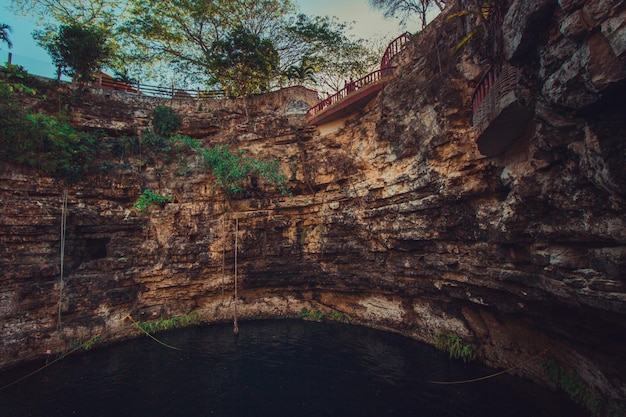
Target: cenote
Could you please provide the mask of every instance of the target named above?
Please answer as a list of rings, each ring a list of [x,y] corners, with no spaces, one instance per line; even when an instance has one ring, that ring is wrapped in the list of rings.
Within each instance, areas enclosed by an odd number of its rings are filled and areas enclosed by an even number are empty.
[[[427,345],[399,335],[338,323],[319,323],[291,320],[266,320],[240,323],[240,334],[234,336],[231,325],[223,324],[190,328],[158,334],[160,340],[181,350],[169,348],[145,337],[70,356],[20,382],[0,391],[0,415],[5,417],[42,416],[128,417],[188,416],[374,416],[493,417],[586,416],[585,412],[573,404],[562,394],[545,389],[526,380],[506,375],[478,382],[449,385],[434,384],[428,381],[458,381],[480,377],[497,371],[478,364],[449,359],[447,355]],[[43,363],[34,363],[0,374],[0,386],[4,386],[40,367]]]

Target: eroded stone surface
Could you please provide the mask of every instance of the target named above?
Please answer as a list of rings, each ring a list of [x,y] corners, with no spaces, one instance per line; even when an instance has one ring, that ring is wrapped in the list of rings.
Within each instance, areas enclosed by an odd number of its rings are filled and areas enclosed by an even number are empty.
[[[286,197],[250,177],[243,193],[228,198],[213,182],[213,177],[191,153],[186,175],[177,175],[177,161],[142,164],[131,158],[108,173],[96,172],[68,189],[68,220],[64,286],[59,286],[60,260],[59,245],[63,184],[27,168],[3,165],[0,174],[0,260],[3,273],[0,283],[0,356],[3,366],[70,346],[71,342],[98,334],[107,342],[138,335],[130,320],[145,320],[197,312],[204,321],[231,320],[234,310],[235,240],[236,226],[238,305],[239,318],[296,316],[304,307],[353,322],[400,332],[431,343],[438,332],[453,332],[476,344],[480,358],[491,365],[507,368],[528,361],[517,373],[546,381],[535,355],[545,351],[575,368],[595,390],[610,398],[626,398],[623,356],[626,307],[626,163],[623,79],[615,65],[592,65],[599,55],[595,46],[621,60],[610,34],[618,30],[563,30],[573,13],[586,13],[598,20],[593,27],[621,27],[609,21],[622,13],[617,2],[606,8],[579,1],[560,1],[549,17],[550,25],[524,44],[525,55],[538,57],[521,66],[523,83],[536,116],[533,130],[496,158],[482,158],[471,139],[471,86],[480,73],[481,59],[468,49],[462,58],[430,49],[435,45],[453,45],[459,35],[457,26],[439,18],[405,51],[396,77],[368,107],[350,117],[340,131],[324,136],[304,123],[300,102],[315,102],[314,93],[293,89],[247,101],[167,102],[184,116],[183,131],[209,146],[221,144],[279,158],[293,195]],[[103,93],[88,96],[91,105],[73,109],[75,123],[120,133],[135,133],[149,125],[150,110],[160,102],[140,97]],[[174,197],[171,203],[144,216],[129,209],[145,187]]]

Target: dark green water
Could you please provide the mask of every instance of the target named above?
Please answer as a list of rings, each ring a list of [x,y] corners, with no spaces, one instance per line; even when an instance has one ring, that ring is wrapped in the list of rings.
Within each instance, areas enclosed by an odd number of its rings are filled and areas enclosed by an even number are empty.
[[[577,417],[587,415],[560,394],[548,391],[526,381],[506,375],[482,382],[462,385],[436,385],[426,382],[430,380],[446,381],[476,378],[496,371],[482,366],[453,360],[431,347],[401,336],[349,325],[286,320],[246,322],[240,323],[240,333],[237,337],[232,334],[232,325],[214,325],[158,334],[161,340],[184,351],[168,349],[146,337],[68,357],[18,384],[0,391],[0,417],[42,416],[123,417],[290,416],[297,417],[316,416],[523,417],[558,416]],[[0,387],[42,366],[38,363],[0,374]]]

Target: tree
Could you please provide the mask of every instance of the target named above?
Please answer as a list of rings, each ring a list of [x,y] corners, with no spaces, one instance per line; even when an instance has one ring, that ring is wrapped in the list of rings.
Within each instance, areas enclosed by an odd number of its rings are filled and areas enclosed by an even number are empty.
[[[11,28],[9,25],[5,24],[0,24],[0,40],[1,42],[5,42],[9,48],[12,48],[12,43],[10,40],[9,36],[9,32],[11,32]]]
[[[213,72],[212,82],[223,87],[228,95],[234,97],[239,97],[267,91],[270,81],[274,76],[279,64],[279,56],[270,40],[261,38],[244,27],[237,27],[224,39],[213,42],[211,47],[213,51],[209,58],[209,66]]]
[[[401,24],[405,24],[412,16],[417,15],[420,20],[422,28],[426,27],[428,20],[428,14],[436,9],[441,11],[445,8],[446,0],[369,0],[369,3],[372,8],[383,11],[385,17],[390,18],[396,17],[401,19]]]
[[[327,92],[340,89],[344,80],[350,78],[359,78],[374,69],[379,61],[381,52],[376,48],[372,48],[369,42],[361,40],[351,40],[346,35],[347,25],[338,21],[334,18],[317,16],[311,17],[301,14],[290,20],[279,34],[277,41],[278,49],[281,55],[281,72],[289,79],[295,80],[294,75],[296,70],[302,73],[306,72],[310,80],[315,80],[316,87]]]
[[[53,61],[61,70],[65,74],[75,79],[86,82],[91,80],[95,72],[108,62],[112,54],[112,49],[108,42],[107,36],[106,32],[96,27],[84,26],[80,24],[73,24],[69,25],[60,25],[58,34],[51,39],[40,42],[52,57]]]
[[[295,82],[299,84],[305,84],[309,82],[315,83],[316,81],[315,77],[316,67],[314,60],[309,57],[303,57],[299,65],[292,65],[287,69],[286,74],[288,80]]]
[[[91,26],[98,26],[102,28],[114,26],[115,21],[120,18],[123,13],[125,2],[113,0],[92,0],[88,1],[80,0],[12,0],[12,9],[16,12],[31,16],[34,14],[43,22],[48,24],[52,23],[59,23],[68,25],[73,24],[79,24]]]
[[[297,14],[291,0],[130,0],[132,4],[129,14],[130,18],[124,28],[126,43],[132,46],[133,54],[127,61],[141,62],[145,65],[162,65],[170,70],[175,67],[175,74],[184,74],[184,82],[197,84],[205,83],[207,79],[214,81],[213,69],[210,65],[215,46],[228,37],[237,28],[242,28],[259,37],[271,41],[281,58],[274,78],[270,81],[272,85],[281,85],[287,78],[287,69],[301,65],[304,58],[314,62],[316,73],[336,70],[331,57],[341,50],[352,50],[362,42],[349,40],[345,34],[346,25],[328,17],[310,17],[303,14]],[[362,50],[350,58],[354,62],[362,62],[364,56],[370,56]]]
[[[123,27],[125,42],[133,45],[129,59],[142,63],[155,64],[164,63],[172,69],[172,65],[189,80],[203,82],[213,73],[209,64],[216,44],[226,38],[237,28],[245,28],[248,32],[267,39],[267,34],[276,32],[285,15],[293,11],[290,0],[129,0],[130,6],[129,20]]]
[[[118,38],[118,23],[124,20],[127,5],[127,1],[107,0],[12,0],[11,5],[14,12],[36,17],[39,21],[39,29],[32,35],[43,48],[49,50],[45,45],[54,45],[57,41],[61,25],[68,26],[80,26],[92,29],[96,29],[101,33],[105,34],[109,51],[109,66],[121,69],[126,65],[118,56],[119,46],[117,42]]]

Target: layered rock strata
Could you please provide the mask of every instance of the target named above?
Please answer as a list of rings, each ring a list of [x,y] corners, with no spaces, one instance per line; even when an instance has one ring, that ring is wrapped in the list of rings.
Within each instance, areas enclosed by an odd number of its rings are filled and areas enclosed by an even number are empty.
[[[626,196],[625,8],[621,1],[534,1],[513,1],[505,13],[502,34],[505,58],[521,70],[520,84],[534,117],[528,132],[499,157],[483,158],[471,139],[471,94],[484,69],[481,56],[472,47],[455,56],[449,52],[471,23],[437,18],[398,58],[397,76],[371,103],[348,118],[340,129],[328,134],[307,125],[302,111],[317,98],[305,89],[292,89],[244,101],[166,102],[184,116],[182,132],[210,145],[221,144],[280,159],[292,193],[288,197],[250,177],[243,192],[229,197],[215,185],[213,176],[198,161],[181,177],[174,161],[157,161],[147,165],[135,158],[109,172],[94,173],[68,189],[64,285],[60,281],[60,231],[64,185],[25,168],[3,165],[0,200],[2,207],[0,305],[1,365],[13,364],[97,335],[107,342],[139,334],[128,318],[146,320],[198,312],[204,322],[233,319],[234,284],[237,279],[239,318],[295,316],[305,307],[347,321],[397,331],[430,343],[440,334],[453,333],[476,346],[479,358],[490,365],[506,368],[520,365],[513,372],[548,383],[540,361],[554,360],[574,371],[592,390],[615,403],[626,399],[624,348],[626,344]],[[157,100],[93,91],[72,112],[75,124],[129,135],[146,127]],[[146,187],[173,197],[173,202],[142,216],[130,207]]]

